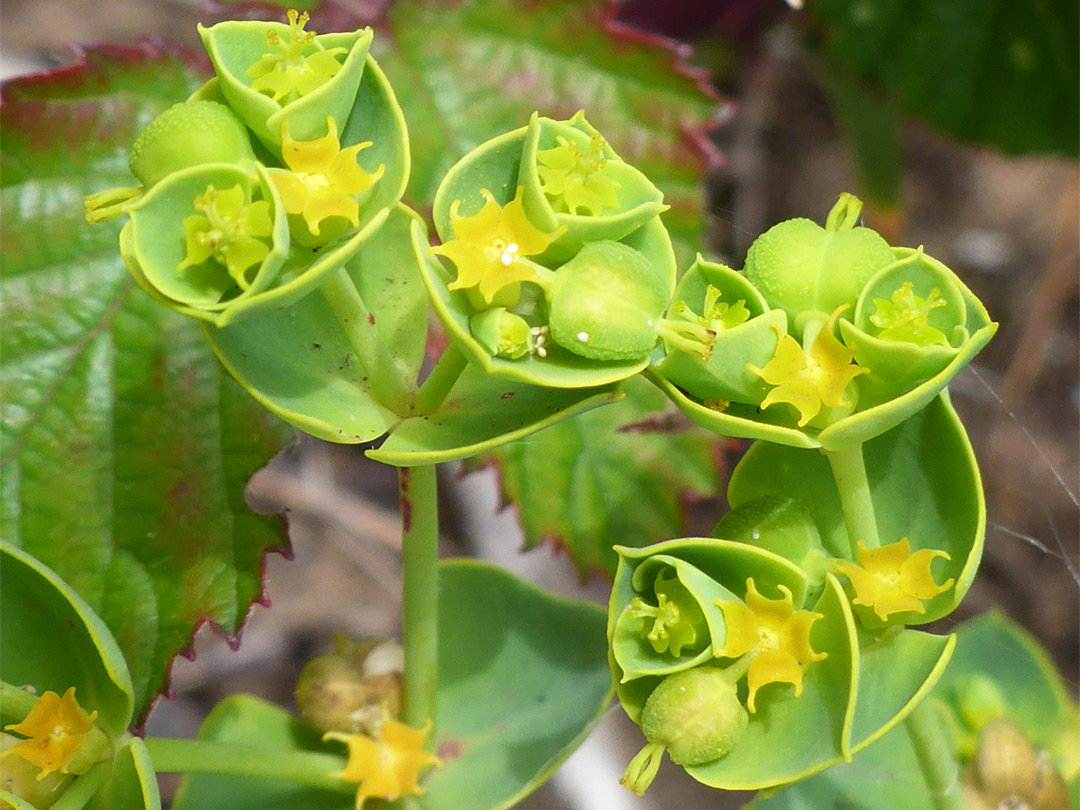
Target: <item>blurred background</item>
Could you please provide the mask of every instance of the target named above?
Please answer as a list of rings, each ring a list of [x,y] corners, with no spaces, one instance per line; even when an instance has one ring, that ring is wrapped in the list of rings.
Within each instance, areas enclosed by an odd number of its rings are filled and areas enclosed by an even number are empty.
[[[1049,648],[1075,691],[1080,671],[1078,640],[1080,536],[1076,495],[1080,473],[1078,354],[1078,245],[1080,241],[1080,175],[1078,171],[1077,8],[1070,2],[907,2],[822,0],[795,11],[779,0],[630,0],[615,9],[581,1],[581,14],[615,43],[645,40],[710,82],[708,143],[695,142],[704,169],[704,249],[739,267],[752,238],[782,219],[800,215],[822,221],[840,191],[851,190],[866,200],[865,219],[895,244],[919,245],[957,271],[1002,325],[996,338],[951,388],[984,472],[989,517],[984,565],[963,606],[936,631],[996,605],[1024,624]],[[287,512],[294,559],[268,557],[266,593],[274,609],[255,605],[237,650],[206,628],[196,637],[193,660],[179,659],[173,670],[173,700],[161,701],[150,719],[150,733],[192,736],[210,707],[227,694],[246,690],[291,706],[293,685],[304,660],[329,648],[333,634],[392,637],[397,631],[400,586],[396,475],[363,457],[364,447],[335,446],[302,437],[252,482],[248,501],[261,512]],[[196,51],[195,23],[232,10],[189,0],[7,0],[0,8],[2,71],[5,78],[72,62],[71,43],[133,43],[141,36],[169,38]],[[554,591],[605,601],[609,581],[601,573],[582,579],[571,558],[549,543],[522,554],[525,541],[514,507],[504,509],[496,466],[478,472],[444,469],[444,553],[487,557]],[[738,807],[738,795],[721,800],[669,765],[641,801],[617,785],[618,775],[641,743],[640,733],[615,709],[557,777],[521,805],[532,810],[638,810],[668,808]],[[686,504],[686,534],[706,533],[725,506],[718,495]],[[332,13],[377,22],[387,3],[338,0]],[[731,442],[717,451],[721,480],[745,446]],[[684,428],[674,417],[664,429]],[[394,24],[409,24],[399,9]]]

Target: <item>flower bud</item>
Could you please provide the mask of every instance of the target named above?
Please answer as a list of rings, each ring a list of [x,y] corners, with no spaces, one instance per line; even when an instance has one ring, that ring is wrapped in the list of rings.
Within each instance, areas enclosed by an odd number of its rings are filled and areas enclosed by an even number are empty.
[[[470,319],[470,329],[474,337],[494,356],[515,359],[528,354],[533,344],[533,336],[530,325],[525,319],[501,307],[496,307],[477,314]]]
[[[351,733],[367,729],[386,715],[397,718],[401,709],[402,685],[400,648],[396,643],[373,640],[357,643],[342,639],[335,654],[318,656],[310,660],[304,667],[297,682],[295,697],[302,716],[322,732]]]

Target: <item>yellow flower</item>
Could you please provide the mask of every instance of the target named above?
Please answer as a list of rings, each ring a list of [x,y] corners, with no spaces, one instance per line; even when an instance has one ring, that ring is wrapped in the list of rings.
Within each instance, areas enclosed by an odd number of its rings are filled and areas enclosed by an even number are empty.
[[[870,550],[858,542],[860,566],[850,562],[834,562],[835,568],[849,579],[855,591],[854,604],[871,607],[880,620],[885,621],[891,614],[909,611],[925,614],[923,601],[937,596],[952,586],[955,579],[951,578],[939,586],[935,584],[930,568],[932,561],[937,558],[951,559],[945,551],[925,548],[912,553],[908,539],[904,537],[898,542]]]
[[[455,238],[432,250],[450,259],[457,268],[457,278],[447,286],[450,290],[476,288],[486,304],[491,304],[497,292],[508,285],[524,281],[544,283],[549,271],[523,258],[543,253],[565,230],[563,226],[550,233],[543,233],[529,222],[522,203],[523,188],[518,187],[515,198],[504,207],[499,206],[490,191],[483,189],[479,192],[485,200],[484,206],[474,215],[466,217],[458,215],[461,200],[455,200],[450,207],[451,225]]]
[[[620,184],[603,174],[607,161],[604,151],[606,143],[601,135],[595,133],[590,139],[587,152],[583,152],[578,144],[561,136],[556,136],[559,146],[537,153],[537,172],[545,195],[570,214],[578,214],[582,208],[587,215],[596,216],[605,208],[617,208],[619,204],[616,191]]]
[[[403,796],[420,795],[424,792],[418,783],[421,771],[430,764],[441,770],[443,764],[435,755],[422,749],[431,727],[430,721],[421,731],[384,716],[375,738],[362,734],[327,733],[323,738],[344,741],[349,747],[349,758],[344,770],[330,775],[347,781],[360,783],[356,800],[356,809],[360,810],[367,798],[371,797],[393,801]]]
[[[278,103],[285,104],[311,93],[328,81],[341,70],[342,64],[337,61],[337,55],[348,53],[348,49],[341,47],[325,50],[315,42],[316,32],[303,30],[310,17],[307,12],[300,14],[295,10],[288,10],[289,30],[284,39],[275,30],[268,31],[266,37],[268,46],[279,49],[280,53],[266,53],[244,73],[255,80],[251,85],[252,89],[269,95]]]
[[[210,185],[204,194],[195,198],[193,206],[200,213],[186,218],[182,223],[186,234],[186,257],[177,267],[177,271],[201,264],[212,257],[227,268],[229,274],[242,290],[251,286],[245,274],[253,266],[258,266],[269,253],[270,248],[265,239],[272,235],[273,228],[268,201],[257,201],[245,205],[245,194],[239,183],[230,189],[219,191]]]
[[[97,715],[96,711],[88,715],[80,706],[74,697],[75,687],[70,687],[62,697],[49,690],[40,696],[25,719],[20,723],[6,726],[4,730],[13,731],[29,738],[19,742],[1,756],[16,755],[41,769],[36,779],[40,781],[53,772],[67,773],[72,759],[82,747],[88,734],[93,728]]]
[[[833,330],[837,318],[847,305],[842,305],[832,313],[806,353],[796,340],[783,332],[779,325],[773,324],[779,339],[774,357],[762,369],[750,364],[746,367],[774,387],[761,403],[762,409],[780,401],[790,403],[800,412],[799,424],[801,428],[818,414],[823,404],[829,408],[851,407],[851,403],[844,399],[844,391],[853,379],[869,370],[852,363],[854,354],[835,337]]]
[[[355,158],[358,152],[373,144],[367,141],[341,149],[335,120],[327,118],[328,134],[321,138],[309,141],[296,141],[289,135],[287,123],[282,126],[282,156],[290,172],[274,172],[270,175],[279,192],[286,212],[293,215],[302,215],[312,236],[320,236],[320,222],[330,217],[344,217],[356,228],[359,223],[359,207],[353,195],[365,192],[383,175],[383,164],[372,174],[359,167]]]
[[[747,674],[748,695],[747,708],[754,713],[756,692],[764,685],[780,682],[794,684],[796,697],[802,693],[802,665],[827,658],[827,653],[817,653],[812,649],[810,638],[811,626],[824,615],[806,610],[794,610],[792,592],[782,584],[777,586],[783,596],[777,600],[764,597],[757,591],[753,578],[748,578],[745,602],[714,600],[723,611],[726,628],[725,644],[718,657],[736,658],[753,653]]]

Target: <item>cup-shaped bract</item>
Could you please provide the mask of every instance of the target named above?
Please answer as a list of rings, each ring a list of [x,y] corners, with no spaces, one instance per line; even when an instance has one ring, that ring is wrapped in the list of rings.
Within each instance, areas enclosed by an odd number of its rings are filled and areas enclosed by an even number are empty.
[[[981,349],[993,334],[993,326],[983,305],[943,263],[926,255],[920,247],[915,250],[896,249],[896,261],[879,271],[869,280],[860,295],[852,322],[841,321],[840,328],[846,344],[852,348],[857,363],[870,371],[859,383],[861,408],[866,408],[897,398],[924,382],[942,373],[961,355],[969,355]]]
[[[225,21],[208,28],[199,26],[199,33],[216,72],[222,94],[237,114],[271,152],[280,155],[283,125],[287,124],[294,139],[307,140],[325,136],[327,117],[332,118],[341,131],[351,114],[368,58],[372,35],[370,27],[348,33],[317,34],[304,30],[308,15],[289,12],[289,23],[253,21]]]
[[[172,173],[149,190],[128,211],[131,218],[121,233],[121,253],[131,273],[142,287],[173,308],[211,320],[272,286],[289,252],[288,226],[275,188],[262,168],[254,175],[244,168],[228,164],[206,164]]]
[[[441,245],[431,249],[421,231],[414,229],[414,244],[436,312],[466,356],[491,375],[554,388],[599,387],[629,377],[645,368],[658,341],[663,316],[675,284],[675,262],[670,239],[657,215],[662,208],[649,181],[619,160],[580,115],[569,122],[554,122],[534,116],[531,125],[490,140],[473,150],[448,172],[436,194],[432,213]],[[610,194],[625,187],[628,193],[639,186],[631,208],[605,213]],[[589,149],[595,150],[593,171],[579,172],[574,160],[588,160]],[[492,329],[511,328],[518,338],[505,340]],[[557,246],[575,228],[575,242]],[[537,152],[536,145],[546,139],[555,145]],[[483,315],[496,308],[504,312],[497,317]],[[553,204],[575,209],[556,213]],[[522,342],[522,327],[527,325],[530,335]],[[542,169],[548,191],[539,178]]]
[[[599,240],[619,240],[667,209],[661,192],[638,170],[621,159],[597,130],[579,112],[567,121],[557,121],[534,114],[526,131],[518,180],[523,190],[523,205],[530,219],[545,231],[564,230],[540,258],[543,263],[554,265],[571,258],[587,243]]]
[[[671,328],[665,336],[666,356],[657,365],[657,372],[702,402],[719,404],[733,402],[756,406],[767,396],[769,388],[760,376],[749,369],[749,365],[764,366],[775,353],[779,334],[787,331],[787,316],[783,309],[771,309],[757,290],[743,275],[723,265],[707,261],[700,255],[679,282],[668,317]],[[704,330],[704,338],[678,331],[680,320]]]

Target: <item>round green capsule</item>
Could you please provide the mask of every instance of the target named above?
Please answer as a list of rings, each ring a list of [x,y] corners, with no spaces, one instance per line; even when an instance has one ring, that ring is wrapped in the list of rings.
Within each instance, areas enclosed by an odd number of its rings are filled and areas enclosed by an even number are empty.
[[[129,159],[129,167],[134,176],[146,187],[150,187],[168,175],[179,170],[208,163],[250,163],[255,159],[247,129],[227,106],[214,101],[192,100],[173,105],[162,113],[139,135],[132,148]]]
[[[668,676],[653,691],[644,705],[640,720],[641,729],[649,742],[632,760],[621,780],[622,784],[641,795],[653,780],[665,749],[675,765],[688,766],[701,765],[718,759],[731,751],[745,731],[748,721],[747,711],[738,698],[735,680],[721,667],[701,666]]]
[[[755,240],[748,252],[743,274],[763,295],[771,307],[784,309],[800,333],[805,317],[817,312],[822,320],[839,307],[846,304],[853,307],[866,283],[875,272],[894,262],[895,257],[889,245],[878,233],[866,227],[854,227],[863,203],[850,194],[843,194],[830,214],[825,229],[809,219],[792,219],[777,224]]]
[[[641,358],[655,347],[661,318],[666,307],[669,290],[644,255],[623,243],[607,241],[589,243],[571,260],[557,270],[550,293],[549,325],[552,339],[562,347],[580,356],[601,361],[621,361]]]

